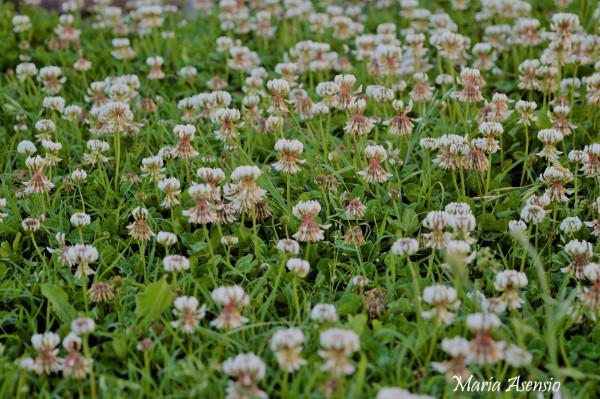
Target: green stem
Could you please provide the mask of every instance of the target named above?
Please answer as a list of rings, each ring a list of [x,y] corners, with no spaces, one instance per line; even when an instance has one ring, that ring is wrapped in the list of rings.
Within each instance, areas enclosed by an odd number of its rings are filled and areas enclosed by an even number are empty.
[[[576,215],[577,214],[577,210],[578,192],[578,167],[577,165],[575,169],[574,180],[574,196],[573,207],[575,211]]]
[[[140,250],[142,266],[143,273],[144,283],[147,283],[146,263],[145,254],[145,241],[142,241],[140,245]]]
[[[287,197],[286,198],[288,206],[288,208],[291,202],[290,199],[290,185],[291,187],[290,180],[290,174],[288,173],[286,173],[286,193]]]
[[[46,260],[46,259],[42,254],[42,253],[39,248],[35,239],[35,237],[32,231],[30,231],[31,238],[36,252],[42,261],[45,269],[47,270],[48,266]]]
[[[86,213],[85,212],[85,204],[81,188],[78,184],[78,189],[80,196],[81,203],[82,207],[82,212]]]
[[[288,385],[289,373],[287,370],[283,372],[282,379],[282,393],[281,397],[283,398],[287,398],[288,396]]]
[[[92,399],[96,399],[97,396],[96,391],[96,385],[95,374],[93,364],[90,364],[90,373],[89,371],[90,379],[90,383],[91,397]],[[88,342],[88,338],[87,336],[83,339],[84,353],[86,358],[91,362],[92,358],[90,354],[89,344]]]
[[[525,248],[524,247],[523,251],[520,268],[520,271],[523,272],[525,267],[525,265],[527,258],[527,253]],[[533,227],[531,224],[528,228],[527,234],[525,238],[526,242],[529,243],[531,232]]]
[[[255,206],[253,203],[252,209],[252,213],[253,233],[253,237],[255,253],[255,257],[259,263],[260,261],[260,251],[258,237],[256,218],[256,211]]]
[[[413,264],[409,256],[406,257],[410,272],[413,280],[414,288],[415,301],[417,309],[417,320],[420,320],[422,316],[420,296],[421,291],[419,282],[418,277]]]
[[[119,187],[119,181],[120,155],[120,139],[119,134],[115,132],[114,135],[114,141],[116,157],[115,161],[116,161],[115,181],[114,182],[115,186],[115,190],[118,191]]]
[[[261,316],[261,322],[263,322],[267,312],[271,304],[274,300],[277,294],[280,283],[285,269],[285,264],[280,262],[279,267],[273,289],[268,297],[264,307],[263,308]]]
[[[205,236],[205,240],[206,240],[209,251],[210,257],[210,262],[214,262],[215,260],[214,250],[213,249],[209,232],[208,228],[206,224],[203,224],[203,228]],[[216,278],[217,276],[213,277]],[[216,265],[215,268],[216,270]]]
[[[433,355],[433,354],[437,341],[438,330],[439,330],[437,321],[435,321],[433,336],[433,337],[430,342],[430,345],[428,353],[425,364],[425,368],[427,369],[429,367],[430,361]]]
[[[465,197],[466,197],[466,193],[465,180],[464,175],[463,168],[462,165],[459,169],[460,178],[461,180],[462,196]]]
[[[296,318],[297,318],[296,322],[299,324],[301,321],[301,310],[299,300],[298,290],[297,283],[297,276],[293,276],[293,293],[294,301],[296,308],[297,315]]]
[[[526,171],[528,163],[529,153],[529,138],[528,127],[529,126],[525,125],[525,156],[522,173],[520,186],[524,185],[523,184]]]

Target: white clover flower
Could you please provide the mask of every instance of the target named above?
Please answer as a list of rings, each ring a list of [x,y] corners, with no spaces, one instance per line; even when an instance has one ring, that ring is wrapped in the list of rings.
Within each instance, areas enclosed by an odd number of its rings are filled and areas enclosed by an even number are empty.
[[[519,297],[517,290],[524,287],[529,283],[525,273],[512,270],[506,270],[497,273],[494,285],[495,289],[503,293],[502,298],[507,304],[508,308],[511,309],[520,308],[525,301]]]
[[[521,219],[525,222],[530,223],[534,225],[542,222],[546,215],[546,211],[540,206],[536,205],[526,205],[522,210],[520,214]]]
[[[564,233],[568,235],[572,235],[579,231],[582,228],[583,224],[581,220],[576,216],[574,217],[568,217],[563,220],[560,225],[560,228],[563,232]]]
[[[70,219],[70,223],[75,227],[79,228],[87,226],[91,223],[91,217],[85,213],[84,212],[80,212],[72,215]]]
[[[23,33],[28,31],[32,28],[32,24],[30,19],[29,16],[25,15],[16,15],[12,18],[13,32],[18,33]]]
[[[173,245],[177,243],[177,236],[174,234],[170,232],[161,231],[157,233],[156,238],[157,242],[161,245],[165,247],[168,247]]]
[[[310,270],[310,266],[309,262],[301,259],[296,258],[292,258],[287,261],[286,266],[289,271],[296,276],[303,278],[307,276]]]
[[[476,313],[467,315],[467,325],[470,330],[476,332],[481,331],[488,332],[492,331],[496,329],[501,325],[501,321],[495,314],[485,313]]]
[[[68,247],[64,258],[69,265],[77,265],[77,269],[75,273],[75,277],[81,278],[85,275],[91,275],[96,272],[90,268],[90,264],[98,260],[99,256],[98,251],[94,246],[82,244],[78,244]]]
[[[62,342],[63,347],[69,352],[79,351],[81,349],[83,340],[82,339],[79,335],[72,331],[72,332],[66,335]]]
[[[96,326],[94,320],[90,318],[80,317],[72,321],[71,326],[72,331],[79,336],[88,335],[92,334],[94,331]]]
[[[543,129],[538,132],[537,137],[542,143],[547,144],[555,144],[563,140],[563,134],[559,131],[555,129]]]
[[[37,218],[27,218],[22,221],[22,227],[25,232],[34,232],[40,229],[41,227],[41,223],[39,219]]]
[[[587,279],[588,278],[591,282],[597,283],[596,282],[600,281],[600,264],[594,263],[588,263],[583,269],[583,273]]]
[[[585,240],[580,241],[578,240],[571,240],[565,245],[564,249],[571,259],[571,262],[565,267],[560,269],[564,273],[570,273],[572,272],[575,277],[580,280],[584,278],[584,274],[583,271],[586,265],[590,264],[590,259],[594,254],[593,249],[593,245]]]
[[[410,392],[404,389],[393,387],[386,387],[380,389],[377,394],[376,399],[434,399],[433,396],[413,394]]]
[[[239,166],[232,172],[231,176],[231,180],[235,182],[246,180],[255,180],[260,177],[262,173],[260,169],[256,166]]]
[[[290,90],[290,86],[288,82],[284,79],[275,79],[267,82],[267,88],[272,92],[277,95],[284,96],[288,94]]]
[[[53,96],[51,97],[44,97],[42,105],[44,109],[45,108],[52,110],[52,111],[63,112],[65,105],[65,100],[63,97],[57,96]]]
[[[284,120],[281,116],[277,115],[270,115],[267,119],[266,124],[267,130],[271,132],[279,129],[283,127]]]
[[[54,122],[52,120],[44,119],[43,119],[38,121],[35,125],[35,129],[46,136],[55,131],[56,129]]]
[[[26,140],[20,141],[17,147],[17,151],[18,153],[29,157],[30,156],[37,152],[37,148],[36,148],[35,144],[30,141]]]
[[[60,337],[58,334],[51,332],[47,332],[43,334],[34,334],[31,338],[31,342],[33,346],[38,353],[38,356],[33,360],[28,360],[24,359],[21,364],[22,367],[35,372],[39,375],[44,374],[42,373],[49,374],[59,371],[61,368],[62,359],[58,357],[59,350],[57,347],[61,342]]]
[[[164,60],[162,57],[158,56],[154,56],[150,57],[147,57],[146,62],[147,65],[150,66],[154,67],[155,66],[162,66],[164,62]]]
[[[228,236],[223,236],[221,239],[221,244],[226,247],[232,247],[238,244],[239,240],[236,236],[230,235],[226,235]]]
[[[584,240],[581,241],[577,240],[570,240],[565,246],[565,252],[573,257],[580,256],[584,256],[588,258],[593,256],[593,247],[591,243]]]
[[[444,338],[441,345],[444,352],[453,357],[465,356],[469,350],[469,342],[464,338],[460,336],[458,336],[451,338]]]
[[[54,348],[60,344],[60,335],[50,332],[42,334],[34,334],[31,339],[31,342],[35,349],[40,352],[48,348]]]
[[[292,214],[299,219],[303,221],[297,232],[292,236],[297,240],[305,242],[315,242],[324,240],[324,229],[330,228],[330,225],[321,225],[315,222],[313,218],[317,217],[321,210],[321,206],[316,200],[312,200],[308,201],[299,201],[292,209]]]
[[[30,78],[34,77],[38,74],[38,70],[34,63],[27,62],[23,62],[25,63],[18,64],[15,70],[17,76],[20,82],[23,82]]]
[[[60,67],[54,66],[47,66],[40,69],[38,75],[37,79],[43,83],[43,92],[51,95],[56,94],[60,92],[62,88],[62,84],[66,82],[66,77],[62,76],[62,71]]]
[[[417,253],[419,249],[419,243],[416,239],[410,238],[400,238],[396,240],[392,246],[391,250],[394,255],[401,256],[411,256]]]
[[[431,305],[432,306],[431,310],[422,312],[423,317],[427,319],[435,319],[450,325],[456,315],[450,311],[455,310],[460,306],[460,301],[457,300],[457,292],[453,287],[449,287],[437,284],[426,287],[423,291],[423,302]]]
[[[266,367],[261,358],[252,353],[244,353],[228,359],[223,362],[222,368],[223,372],[231,377],[236,379],[236,381],[230,381],[228,388],[226,389],[227,397],[233,399],[250,398],[267,399],[267,394],[258,388],[258,382],[264,378],[266,373]]]
[[[323,349],[318,351],[319,355],[326,361],[321,370],[330,372],[335,375],[349,375],[355,372],[355,368],[350,362],[350,357],[360,349],[360,337],[353,331],[337,328],[333,328],[320,332],[320,344]]]
[[[237,286],[222,286],[217,288],[212,291],[211,296],[215,303],[221,306],[223,310],[222,310],[217,319],[213,320],[210,324],[218,329],[238,328],[249,321],[247,318],[243,317],[241,313],[244,307],[249,306],[249,298],[245,293],[242,287],[235,285]]]
[[[338,319],[337,312],[335,306],[331,304],[318,304],[313,307],[311,314],[311,319],[320,324],[325,323],[336,323]]]
[[[529,365],[531,363],[533,356],[528,352],[524,350],[513,344],[509,344],[504,351],[504,360],[510,365],[517,368]]]
[[[452,215],[468,215],[472,214],[471,208],[470,207],[467,203],[461,202],[452,202],[447,205],[446,206],[444,210],[449,214]]]
[[[284,240],[280,240],[277,244],[277,248],[279,252],[288,255],[296,255],[299,253],[300,249],[299,243],[297,241],[290,239],[282,239]]]
[[[180,329],[185,334],[190,334],[196,330],[199,324],[199,321],[205,317],[205,313],[206,305],[202,305],[199,309],[199,301],[194,297],[181,296],[174,300],[174,306],[173,315],[178,319],[170,323],[173,328]]]
[[[496,122],[484,122],[479,125],[479,131],[483,136],[490,137],[497,137],[501,135],[504,131],[504,130],[501,124]]]
[[[365,277],[361,275],[358,275],[353,277],[350,281],[350,285],[353,286],[357,287],[362,288],[366,287],[369,283],[369,280]]]
[[[509,232],[512,237],[517,238],[521,236],[524,236],[527,231],[527,224],[522,220],[511,220],[508,225]]]
[[[306,162],[306,160],[297,159],[303,151],[303,145],[300,141],[296,140],[279,139],[276,143],[274,148],[280,155],[279,161],[273,164],[274,168],[278,171],[295,174],[300,171],[298,164],[302,164]]]
[[[168,255],[163,260],[163,266],[166,272],[179,272],[184,271],[189,269],[190,265],[189,259],[187,257],[180,255]]]
[[[194,77],[198,74],[198,72],[196,68],[192,66],[184,66],[178,71],[178,75],[182,78],[186,80],[190,79]]]
[[[419,143],[422,148],[428,151],[432,151],[437,149],[439,145],[439,141],[435,138],[427,137],[429,138],[425,138],[421,139]]]
[[[75,169],[72,173],[71,175],[71,179],[78,183],[80,183],[84,181],[87,177],[87,172],[84,170],[80,169]]]
[[[299,370],[301,366],[307,364],[307,361],[301,358],[300,355],[304,341],[304,335],[300,329],[296,328],[289,328],[291,329],[279,330],[274,333],[271,339],[270,348],[276,354],[277,360],[281,368],[289,372]]]

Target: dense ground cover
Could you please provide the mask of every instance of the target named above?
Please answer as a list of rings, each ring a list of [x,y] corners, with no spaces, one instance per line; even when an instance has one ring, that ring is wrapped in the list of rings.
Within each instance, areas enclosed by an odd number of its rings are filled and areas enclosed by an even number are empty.
[[[197,1],[194,14],[148,1],[132,1],[126,11],[99,1],[83,16],[74,2],[65,2],[60,17],[33,5],[0,5],[1,95],[0,296],[0,397],[33,397],[366,398],[391,399],[428,397],[593,398],[600,396],[600,328],[600,266],[596,264],[600,231],[600,117],[600,9],[591,1],[393,1]],[[455,392],[458,378],[472,377],[470,386]],[[539,385],[511,387],[531,380]]]

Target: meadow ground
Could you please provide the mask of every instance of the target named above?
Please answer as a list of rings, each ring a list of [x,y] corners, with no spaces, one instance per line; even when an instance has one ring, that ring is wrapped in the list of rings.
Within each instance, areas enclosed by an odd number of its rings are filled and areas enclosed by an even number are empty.
[[[30,4],[0,4],[0,145],[0,398],[380,398],[600,398],[600,271],[597,238],[600,233],[600,8],[594,0],[555,1],[487,0],[418,1],[196,0],[194,10],[183,11],[156,2],[132,0],[124,11],[101,0],[83,14],[74,2],[63,2],[60,15]]]

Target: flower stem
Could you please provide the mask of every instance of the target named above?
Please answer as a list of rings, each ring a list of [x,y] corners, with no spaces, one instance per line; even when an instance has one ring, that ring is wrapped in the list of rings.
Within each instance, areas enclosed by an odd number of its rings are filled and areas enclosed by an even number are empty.
[[[140,249],[141,255],[141,259],[143,272],[144,282],[145,284],[147,281],[146,269],[145,250],[145,241],[142,241],[141,244],[141,251]]]
[[[274,300],[276,295],[277,295],[278,290],[285,268],[285,264],[281,263],[278,270],[273,289],[268,297],[261,314],[261,322],[263,322],[266,314],[271,304]]]
[[[47,269],[48,265],[47,265],[45,257],[42,254],[38,246],[34,236],[33,232],[30,232],[31,238],[35,249],[38,255],[42,261],[45,269]]]
[[[293,295],[297,313],[297,318],[296,322],[300,324],[301,318],[301,311],[300,307],[298,291],[297,282],[297,276],[293,276]]]
[[[286,173],[286,193],[287,197],[286,198],[288,207],[291,202],[290,199],[290,185],[291,187],[290,178],[290,174],[288,173]]]
[[[116,164],[115,179],[114,181],[115,185],[115,190],[118,191],[119,185],[119,181],[120,155],[120,138],[117,132],[114,133],[115,157]]]
[[[93,364],[90,364],[90,373],[89,371],[90,379],[90,385],[91,397],[92,399],[96,399],[97,396],[96,391],[96,383],[94,369]],[[88,337],[86,336],[83,341],[84,351],[85,356],[91,363],[92,359],[90,353],[89,345],[88,341]]]
[[[260,251],[258,237],[256,218],[256,212],[255,205],[253,205],[252,210],[253,235],[254,246],[255,252],[255,257],[260,263]]]

